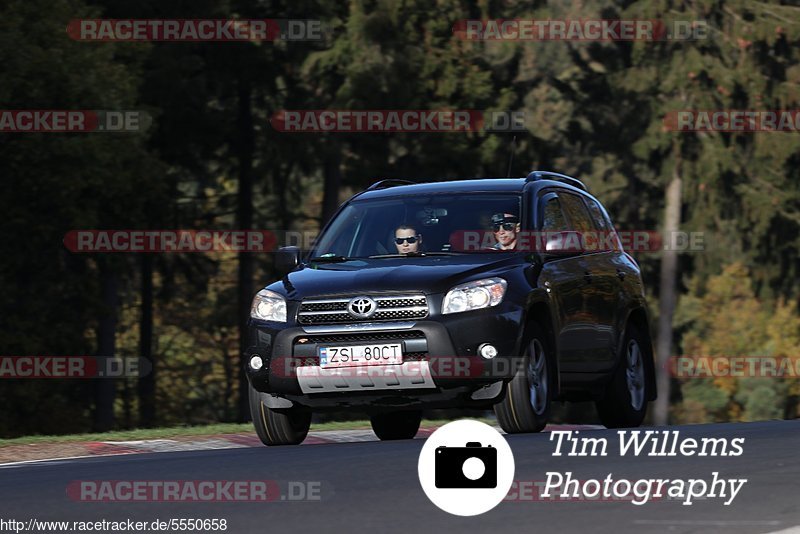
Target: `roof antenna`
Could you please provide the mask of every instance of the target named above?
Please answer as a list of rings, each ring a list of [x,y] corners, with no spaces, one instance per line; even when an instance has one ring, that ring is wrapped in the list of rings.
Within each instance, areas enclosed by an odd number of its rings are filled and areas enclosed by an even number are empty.
[[[516,140],[516,135],[514,135],[512,140],[510,152],[508,168],[507,173],[507,178],[511,178],[511,173],[514,156],[514,151]]]

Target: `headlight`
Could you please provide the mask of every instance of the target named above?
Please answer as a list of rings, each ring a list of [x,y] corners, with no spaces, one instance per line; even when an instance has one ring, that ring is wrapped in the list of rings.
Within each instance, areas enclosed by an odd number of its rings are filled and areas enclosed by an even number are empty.
[[[454,287],[446,294],[443,304],[442,313],[447,314],[467,311],[495,306],[501,302],[506,291],[507,283],[504,279],[498,278],[490,278],[471,282]]]
[[[287,322],[287,309],[285,299],[280,295],[272,291],[262,289],[256,295],[252,302],[250,316],[257,319],[279,322]]]

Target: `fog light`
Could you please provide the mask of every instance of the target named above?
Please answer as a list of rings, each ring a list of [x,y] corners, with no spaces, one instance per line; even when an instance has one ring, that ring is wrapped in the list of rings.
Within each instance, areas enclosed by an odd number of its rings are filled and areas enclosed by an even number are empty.
[[[256,371],[260,370],[263,366],[263,361],[261,357],[257,355],[252,355],[249,364],[251,368],[252,369]]]
[[[497,349],[493,345],[489,344],[482,344],[478,349],[481,356],[487,359],[491,359],[497,356]]]

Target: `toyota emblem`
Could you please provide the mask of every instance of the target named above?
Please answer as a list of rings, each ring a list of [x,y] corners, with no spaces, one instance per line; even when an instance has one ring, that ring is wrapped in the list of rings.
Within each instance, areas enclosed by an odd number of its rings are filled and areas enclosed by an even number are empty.
[[[352,298],[348,303],[347,309],[349,314],[355,318],[364,319],[371,317],[375,312],[377,308],[375,300],[369,297],[363,296]]]

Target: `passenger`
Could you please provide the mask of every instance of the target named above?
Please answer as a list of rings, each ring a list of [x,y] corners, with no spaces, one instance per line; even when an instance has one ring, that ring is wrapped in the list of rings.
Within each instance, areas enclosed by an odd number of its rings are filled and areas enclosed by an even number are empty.
[[[420,246],[422,242],[422,237],[412,226],[402,225],[395,229],[395,243],[398,253],[403,254],[416,253],[420,252]]]
[[[491,220],[493,232],[497,243],[490,248],[497,250],[515,250],[517,243],[517,235],[520,230],[519,218],[515,215],[511,213],[498,213],[491,216]]]

